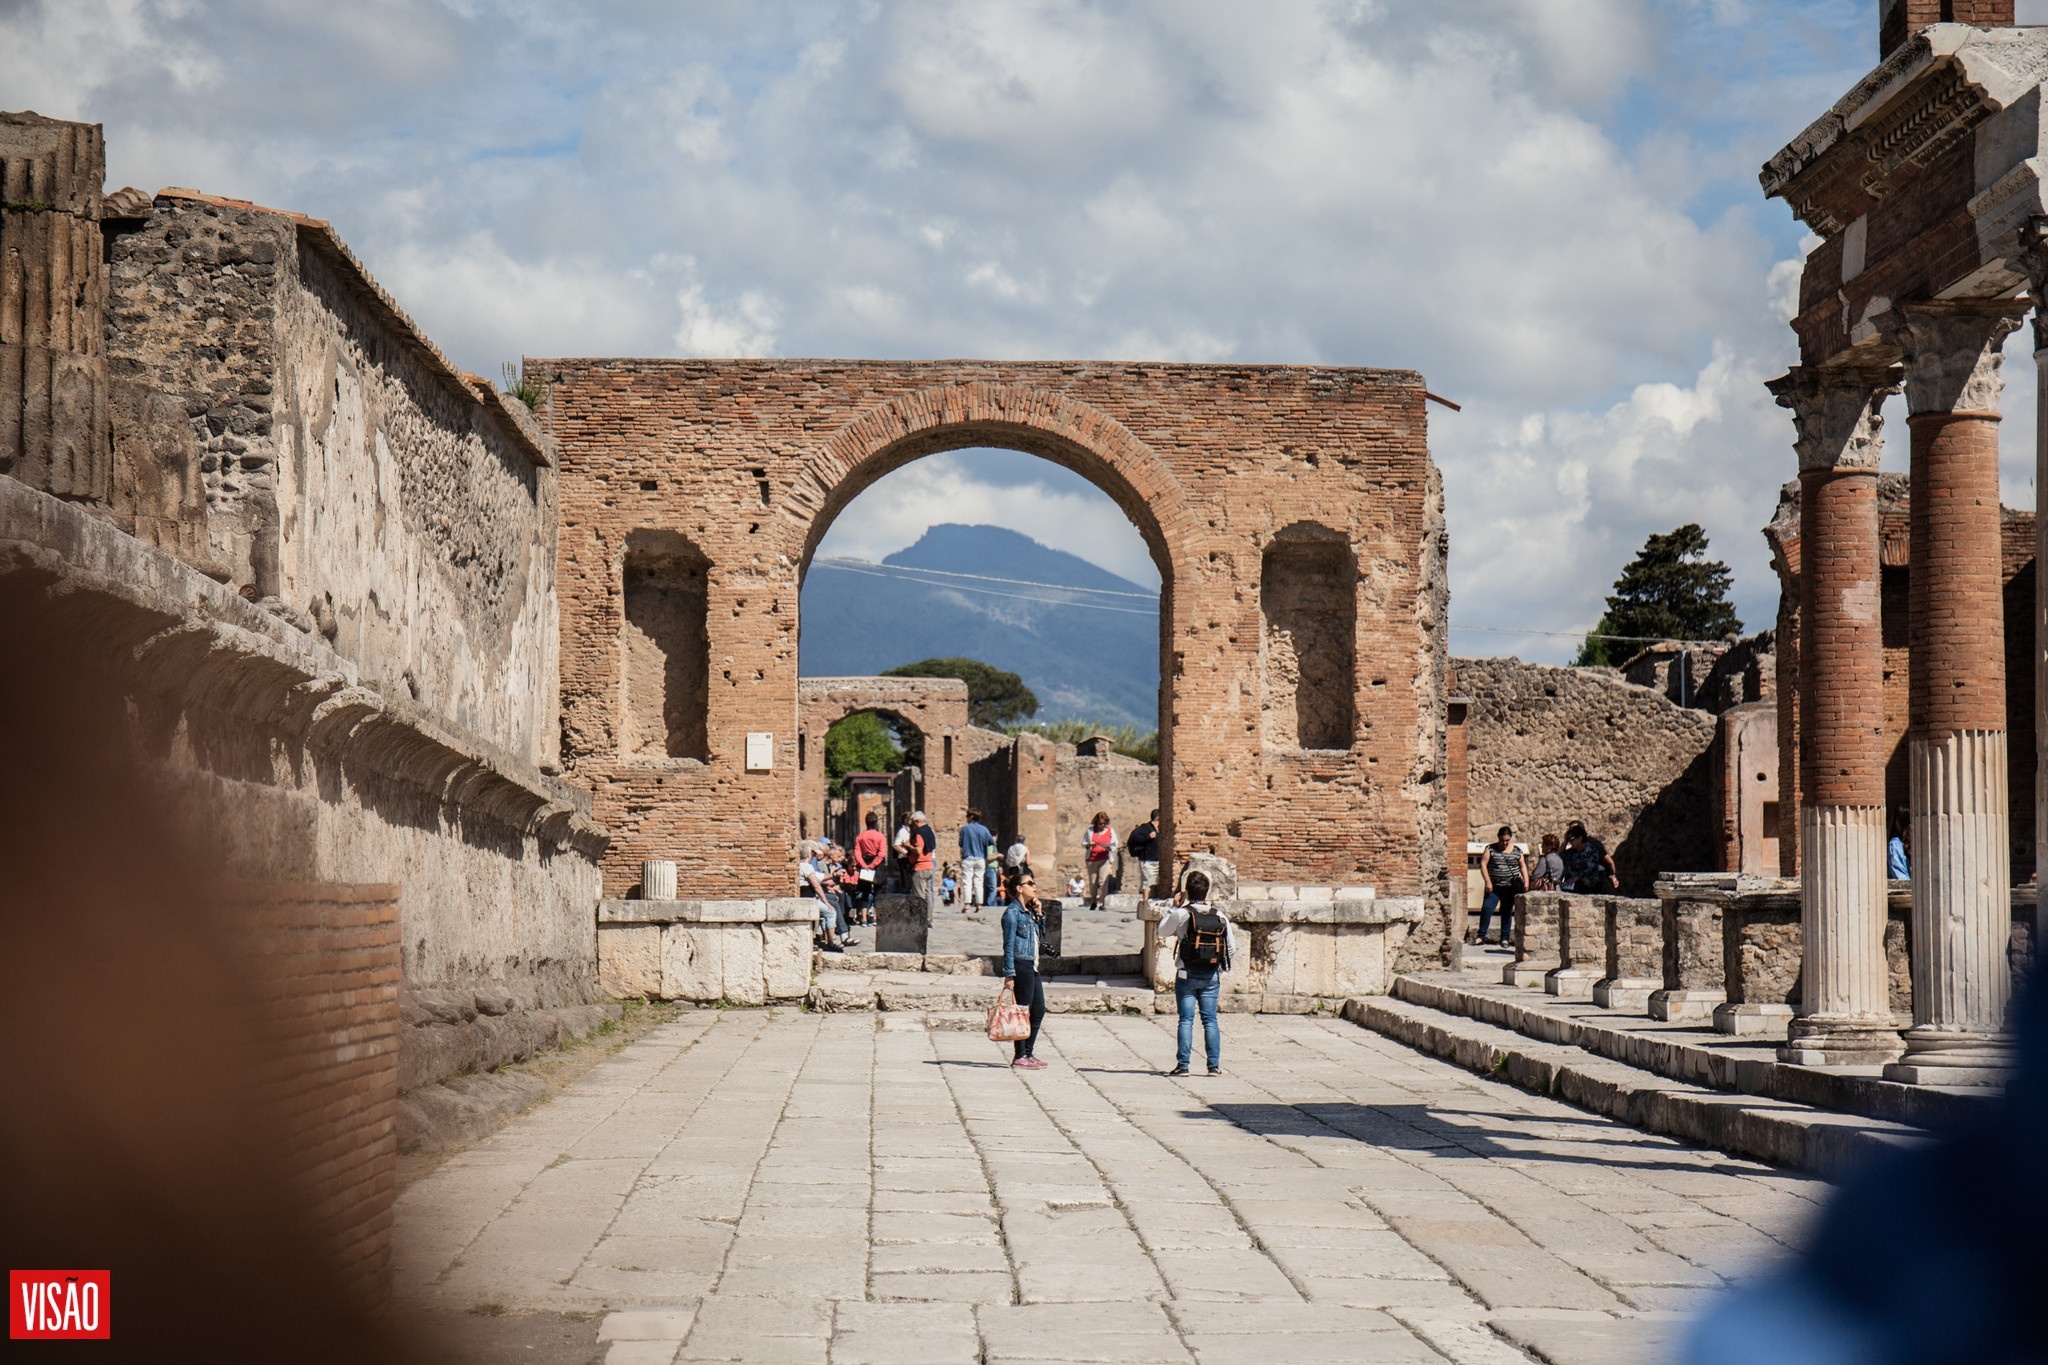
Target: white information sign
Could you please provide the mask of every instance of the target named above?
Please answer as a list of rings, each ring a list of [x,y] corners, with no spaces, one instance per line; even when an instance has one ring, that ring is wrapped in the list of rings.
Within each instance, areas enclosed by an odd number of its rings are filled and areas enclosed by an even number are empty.
[[[749,732],[746,741],[745,764],[747,771],[768,771],[772,769],[774,738],[772,732]]]

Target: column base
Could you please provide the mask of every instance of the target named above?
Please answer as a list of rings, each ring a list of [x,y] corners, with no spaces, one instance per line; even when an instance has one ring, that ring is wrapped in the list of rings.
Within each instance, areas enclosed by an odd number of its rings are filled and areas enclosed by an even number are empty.
[[[1593,997],[1593,988],[1600,974],[1592,969],[1561,969],[1549,971],[1543,978],[1543,987],[1546,993],[1561,1000],[1590,1002]]]
[[[1903,1083],[1951,1086],[2000,1086],[2010,1079],[2015,1062],[2010,1037],[2002,1034],[1914,1028],[1904,1035],[1905,1054],[1885,1068],[1885,1079]]]
[[[1778,1052],[1780,1062],[1810,1066],[1863,1066],[1888,1064],[1899,1057],[1905,1045],[1896,1031],[1870,1019],[1812,1016],[1793,1019],[1789,1027],[1787,1043]]]
[[[1594,1003],[1604,1009],[1633,1014],[1646,1014],[1650,994],[1661,987],[1660,980],[1645,978],[1604,978],[1594,984],[1592,998]]]
[[[1501,976],[1502,984],[1522,988],[1540,987],[1549,969],[1539,963],[1519,961],[1503,965]]]
[[[1725,992],[1717,990],[1679,989],[1661,989],[1651,993],[1647,1002],[1647,1012],[1651,1018],[1663,1022],[1680,1022],[1711,1019],[1716,1009],[1726,1002]]]
[[[1722,1003],[1713,1012],[1712,1021],[1715,1032],[1738,1036],[1783,1035],[1794,1015],[1793,1007],[1783,1004]]]

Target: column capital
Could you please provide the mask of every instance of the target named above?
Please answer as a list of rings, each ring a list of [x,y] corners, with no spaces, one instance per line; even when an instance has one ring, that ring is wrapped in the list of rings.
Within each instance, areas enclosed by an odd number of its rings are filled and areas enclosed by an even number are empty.
[[[1800,472],[1877,471],[1882,451],[1880,408],[1885,397],[1900,390],[1905,372],[1896,366],[1800,366],[1766,384],[1778,404],[1792,411],[1795,423],[1795,444]]]
[[[1987,417],[1997,417],[2003,382],[2001,372],[2003,339],[2017,329],[2030,307],[2026,299],[1999,299],[1938,301],[1903,304],[1874,320],[1881,334],[1902,352],[1909,413],[1916,417],[1959,413]]]

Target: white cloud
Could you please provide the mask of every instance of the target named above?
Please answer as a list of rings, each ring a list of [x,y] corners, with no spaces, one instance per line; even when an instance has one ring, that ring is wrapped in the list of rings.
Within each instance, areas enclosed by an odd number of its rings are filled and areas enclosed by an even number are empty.
[[[706,299],[702,284],[694,280],[681,287],[676,296],[682,320],[672,339],[675,353],[683,356],[725,358],[759,357],[773,354],[775,346],[775,315],[765,296],[755,291],[742,292],[730,305],[720,307]]]

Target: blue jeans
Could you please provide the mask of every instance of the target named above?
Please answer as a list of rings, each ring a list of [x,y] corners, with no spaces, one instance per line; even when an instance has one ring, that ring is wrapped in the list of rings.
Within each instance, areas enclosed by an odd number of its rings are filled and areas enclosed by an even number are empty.
[[[1496,888],[1489,886],[1482,903],[1478,937],[1483,941],[1487,938],[1495,907],[1499,907],[1501,919],[1501,939],[1505,942],[1511,938],[1514,913],[1514,901],[1516,896],[1522,894],[1524,889],[1520,882],[1505,888]]]
[[[1188,970],[1176,977],[1174,986],[1178,1013],[1177,1069],[1186,1069],[1190,1063],[1195,1019],[1198,1008],[1203,1024],[1205,1049],[1209,1070],[1220,1068],[1220,1032],[1217,1013],[1221,980],[1221,971],[1196,972]]]

